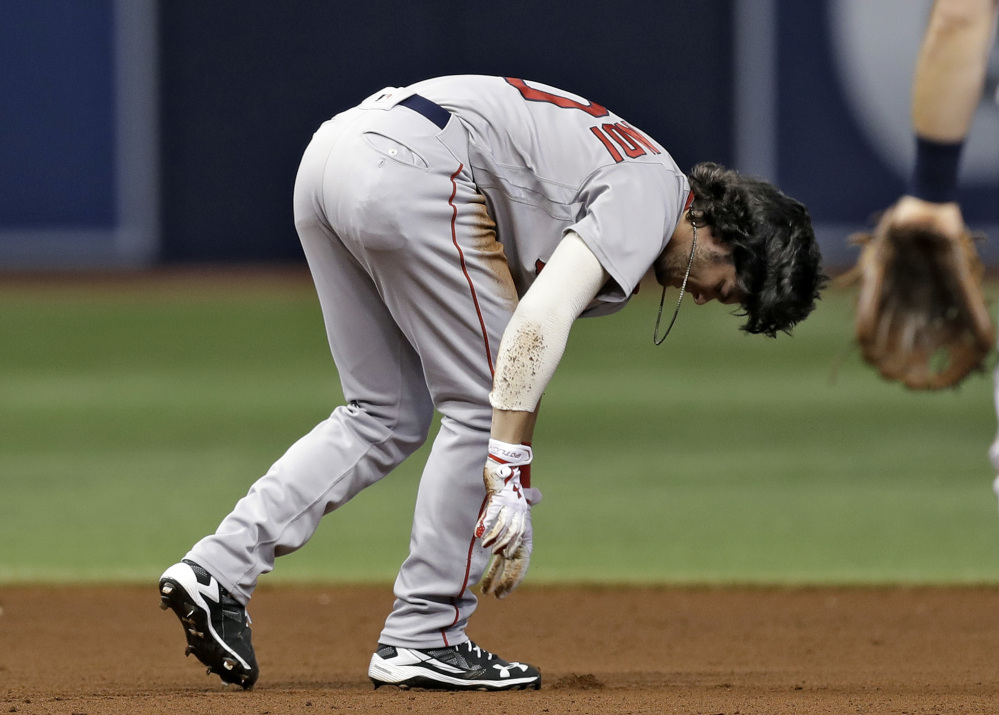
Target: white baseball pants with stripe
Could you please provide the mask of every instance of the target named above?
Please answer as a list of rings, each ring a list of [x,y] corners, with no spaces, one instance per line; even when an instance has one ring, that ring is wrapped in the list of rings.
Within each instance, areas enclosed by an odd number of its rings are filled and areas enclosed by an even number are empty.
[[[482,195],[475,189],[467,153],[468,136],[457,118],[451,117],[444,129],[406,106],[385,109],[352,109],[321,125],[304,155],[295,186],[295,221],[320,300],[331,350],[347,402],[292,446],[251,489],[212,535],[198,542],[187,556],[207,568],[236,598],[248,601],[260,575],[273,569],[275,557],[294,552],[310,539],[323,517],[390,472],[426,440],[435,407],[443,420],[419,484],[409,552],[395,583],[396,601],[378,641],[389,645],[426,648],[465,642],[465,627],[477,601],[470,588],[479,581],[490,555],[474,541],[473,530],[485,497],[482,475],[492,418],[488,398],[496,349],[518,298]]]

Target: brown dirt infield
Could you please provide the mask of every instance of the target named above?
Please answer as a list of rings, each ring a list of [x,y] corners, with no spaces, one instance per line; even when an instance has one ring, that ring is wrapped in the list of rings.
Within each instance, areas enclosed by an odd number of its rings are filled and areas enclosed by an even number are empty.
[[[392,598],[389,587],[263,587],[251,603],[255,643],[262,673],[255,690],[225,689],[192,658],[183,658],[184,638],[173,614],[159,610],[155,586],[0,587],[0,713],[257,713],[262,714],[339,712],[392,714],[619,713],[763,714],[858,713],[939,714],[999,713],[999,590],[987,588],[829,588],[825,589],[524,587],[503,603],[484,599],[469,631],[475,640],[507,657],[539,664],[545,681],[541,690],[509,693],[445,693],[371,688],[365,666]]]

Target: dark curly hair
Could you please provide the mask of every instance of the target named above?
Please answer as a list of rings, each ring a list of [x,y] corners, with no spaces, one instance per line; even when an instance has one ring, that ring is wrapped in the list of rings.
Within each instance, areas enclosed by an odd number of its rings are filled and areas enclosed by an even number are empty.
[[[717,164],[708,162],[695,165],[688,176],[694,196],[690,216],[697,226],[710,227],[715,238],[731,247],[738,284],[742,294],[741,309],[737,314],[748,318],[741,329],[749,333],[776,337],[778,332],[790,333],[792,328],[810,314],[827,280],[820,267],[821,257],[809,214],[803,204],[787,196],[764,180],[745,176]]]

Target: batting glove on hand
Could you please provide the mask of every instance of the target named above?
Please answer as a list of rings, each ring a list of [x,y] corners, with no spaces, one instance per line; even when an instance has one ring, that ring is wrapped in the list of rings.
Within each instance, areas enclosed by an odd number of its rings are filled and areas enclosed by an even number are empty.
[[[526,573],[532,549],[532,532],[530,508],[541,501],[541,492],[522,483],[522,476],[529,486],[527,475],[533,455],[530,447],[489,440],[489,455],[484,468],[484,480],[487,491],[487,501],[476,527],[475,536],[481,539],[482,547],[491,548],[494,555],[493,562],[483,582],[484,591],[501,599],[520,583]]]
[[[491,564],[482,582],[483,593],[502,599],[516,588],[525,578],[530,562],[533,547],[531,517],[528,510],[524,534],[520,544],[516,550],[512,552],[494,553]]]

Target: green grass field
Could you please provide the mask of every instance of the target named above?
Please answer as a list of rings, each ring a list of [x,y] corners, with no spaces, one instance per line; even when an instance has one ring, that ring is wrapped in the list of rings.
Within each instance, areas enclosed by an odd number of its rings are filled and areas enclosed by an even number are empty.
[[[688,584],[999,583],[999,518],[986,451],[996,430],[990,375],[973,376],[959,390],[920,395],[881,381],[850,346],[853,293],[833,290],[793,338],[768,339],[743,335],[726,307],[685,305],[671,337],[658,349],[650,341],[657,299],[648,288],[621,314],[577,323],[562,365],[547,393],[536,437],[535,481],[546,497],[535,511],[536,549],[529,582],[627,582]],[[247,276],[204,289],[184,284],[176,290],[57,288],[0,290],[0,583],[153,580],[221,519],[285,448],[329,413],[341,399],[316,300],[308,283],[261,290]],[[307,548],[282,559],[264,582],[389,582],[406,551],[412,505],[424,451],[327,520]]]

